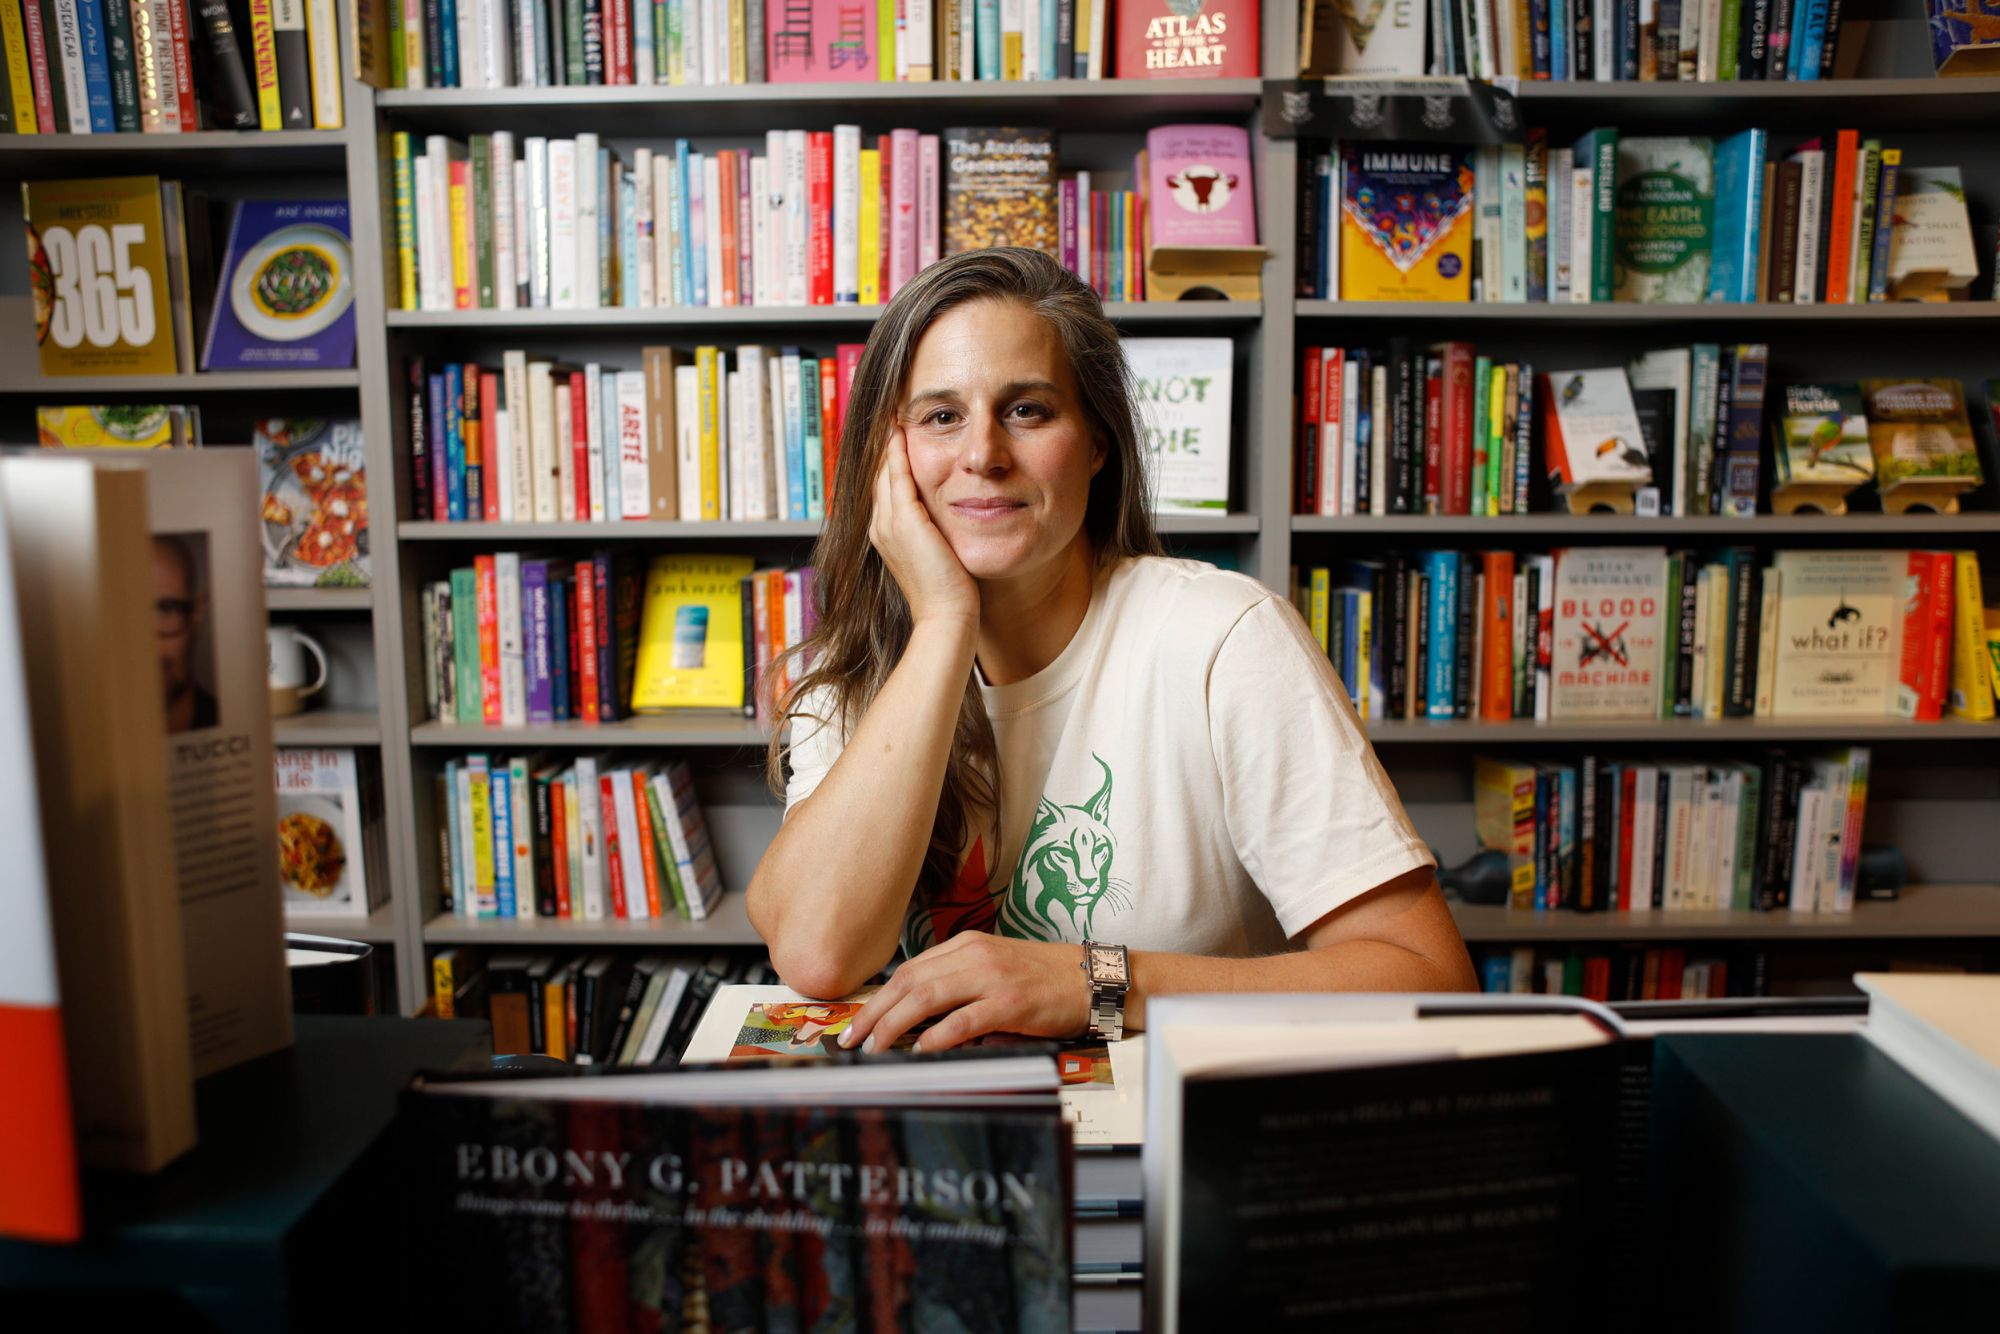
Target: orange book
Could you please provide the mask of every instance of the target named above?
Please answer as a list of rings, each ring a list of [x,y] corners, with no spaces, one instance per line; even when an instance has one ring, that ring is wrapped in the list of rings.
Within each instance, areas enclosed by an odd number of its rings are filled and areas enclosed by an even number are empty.
[[[772,663],[776,662],[789,643],[785,612],[784,575],[782,569],[764,572],[769,621],[769,628]],[[770,685],[773,700],[782,699],[789,680],[789,672],[781,669],[773,675]]]
[[[1512,624],[1514,581],[1514,554],[1510,551],[1487,551],[1481,553],[1484,584],[1481,642],[1484,654],[1479,668],[1483,673],[1480,697],[1482,719],[1502,721],[1512,718],[1513,699]]]
[[[584,560],[575,564],[575,609],[578,651],[575,656],[578,689],[577,716],[584,722],[599,722],[598,697],[598,657],[594,650],[580,647],[597,643],[597,607],[594,561]]]
[[[565,782],[559,778],[549,783],[551,866],[555,887],[558,918],[567,919],[572,916],[572,891],[569,872],[567,824],[567,790]]]
[[[839,450],[838,365],[835,357],[827,356],[818,360],[821,412],[824,425],[822,430],[824,493],[829,503],[834,493],[834,483]]]
[[[479,638],[479,656],[483,723],[497,725],[502,722],[497,601],[497,588],[494,557],[489,554],[475,557],[477,622]]]
[[[718,156],[720,199],[717,209],[720,224],[721,268],[722,290],[719,299],[723,306],[739,306],[738,275],[739,241],[735,203],[738,191],[738,153],[726,151]]]
[[[546,1055],[559,1059],[566,1059],[568,1026],[566,1015],[566,974],[559,970],[552,973],[544,986],[544,1049]]]
[[[1842,130],[1838,132],[1834,154],[1830,217],[1825,253],[1827,270],[1825,303],[1848,304],[1854,237],[1853,200],[1857,184],[1855,166],[1859,146],[1857,130]]]
[[[639,851],[647,900],[648,916],[657,919],[662,916],[660,890],[658,879],[656,834],[651,825],[649,804],[647,798],[647,771],[641,767],[629,771],[635,805],[635,820],[639,844]]]

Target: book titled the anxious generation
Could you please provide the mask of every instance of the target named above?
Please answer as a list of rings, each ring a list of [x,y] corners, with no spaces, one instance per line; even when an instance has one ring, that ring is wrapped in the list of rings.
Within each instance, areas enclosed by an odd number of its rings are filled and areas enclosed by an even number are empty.
[[[1425,144],[1343,143],[1339,299],[1347,301],[1417,300],[1422,301],[1464,301],[1469,299],[1474,193],[1472,155],[1462,147]]]
[[[999,246],[1025,246],[1058,254],[1057,165],[1053,135],[1046,129],[973,127],[947,129],[944,134],[946,202],[944,248],[947,254]]]
[[[252,201],[236,205],[202,362],[203,371],[258,369],[344,369],[353,366],[355,344],[354,283],[347,202],[343,200]]]

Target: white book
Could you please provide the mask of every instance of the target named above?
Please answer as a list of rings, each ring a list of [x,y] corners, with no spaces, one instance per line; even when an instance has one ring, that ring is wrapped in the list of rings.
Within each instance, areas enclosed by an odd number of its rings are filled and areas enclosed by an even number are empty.
[[[415,205],[414,209],[418,308],[424,310],[440,309],[437,303],[438,270],[443,251],[435,234],[435,210],[428,205],[436,193],[434,162],[427,150],[413,159],[412,171]]]
[[[1720,816],[1717,843],[1718,866],[1715,887],[1715,908],[1726,910],[1735,907],[1736,854],[1743,811],[1745,777],[1741,770],[1731,769],[1724,772],[1722,782],[1722,808]]]
[[[784,460],[781,470],[781,479],[785,485],[778,492],[777,511],[787,520],[803,519],[806,515],[793,512],[791,501],[792,488],[790,441],[802,430],[803,414],[803,388],[801,378],[801,358],[798,348],[786,348],[781,358],[782,376],[780,387],[785,429],[778,452]]]
[[[602,523],[607,520],[603,487],[592,483],[605,474],[605,441],[603,427],[602,376],[601,367],[595,363],[589,363],[584,367],[586,451],[588,465],[587,510],[589,521]],[[576,498],[582,502],[586,497],[583,491],[579,491]]]
[[[692,920],[704,920],[723,891],[704,817],[696,793],[691,771],[685,761],[673,761],[651,780],[658,794],[669,840]]]
[[[1712,569],[1703,567],[1697,575],[1694,621],[1694,638],[1689,696],[1690,710],[1694,717],[1705,717],[1708,644],[1708,609],[1713,583]]]
[[[578,491],[574,455],[574,415],[573,390],[567,374],[558,370],[553,376],[552,442],[555,460],[557,519],[568,522],[576,517]]]
[[[1075,175],[1077,207],[1077,275],[1086,286],[1092,286],[1094,237],[1091,202],[1091,172],[1079,170]]]
[[[1800,210],[1799,233],[1794,273],[1795,304],[1811,304],[1815,303],[1822,238],[1819,219],[1826,186],[1825,153],[1819,149],[1796,154],[1795,158],[1801,163]]]
[[[1616,67],[1617,39],[1617,6],[1613,0],[1577,0],[1577,2],[1593,4],[1593,75],[1596,82],[1618,82],[1618,71]]]
[[[576,799],[570,804],[578,810],[581,829],[582,908],[584,920],[595,921],[606,918],[609,898],[605,881],[605,862],[603,852],[604,829],[598,757],[581,755],[575,762]],[[578,896],[573,885],[573,903]]]
[[[505,88],[515,85],[511,14],[507,0],[481,0],[482,46],[483,70],[488,88]]]
[[[557,437],[555,382],[552,364],[535,361],[527,366],[530,467],[532,483],[534,521],[551,523],[559,517],[558,453],[562,452]]]
[[[503,353],[502,382],[503,401],[510,424],[507,443],[509,462],[507,470],[508,485],[501,494],[500,505],[504,520],[525,521],[535,518],[534,483],[528,391],[528,373],[525,350],[510,349]]]
[[[1551,303],[1565,303],[1570,300],[1571,272],[1571,210],[1573,206],[1573,192],[1560,189],[1561,183],[1574,181],[1574,149],[1550,148],[1547,168],[1549,221],[1546,248],[1548,265],[1546,281],[1546,300]]]
[[[912,4],[907,7],[906,26],[898,41],[899,52],[906,49],[911,53],[905,73],[921,81],[935,80],[939,76],[935,66],[936,41],[931,6],[927,4]],[[1066,70],[1061,72],[1065,78],[1070,73]]]
[[[641,147],[635,150],[633,169],[636,246],[635,262],[638,306],[652,309],[657,303],[654,186],[654,155],[651,149]]]
[[[517,917],[532,918],[536,915],[536,882],[534,862],[532,781],[531,764],[526,756],[509,759],[510,826],[513,835],[511,852]]]
[[[658,67],[664,63],[656,57],[654,22],[652,18],[653,8],[652,4],[634,6],[632,27],[633,67],[633,81],[640,86],[650,86],[659,81]]]
[[[1366,498],[1357,494],[1358,478],[1359,424],[1362,389],[1362,371],[1359,363],[1351,359],[1344,359],[1341,369],[1341,424],[1339,512],[1343,515],[1354,516]]]
[[[610,781],[619,853],[618,864],[628,918],[641,919],[651,917],[646,893],[639,839],[631,769],[619,768],[606,771]]]
[[[1820,871],[1828,828],[1828,794],[1816,785],[1800,790],[1791,874],[1787,900],[1788,907],[1794,911],[1816,911]]]
[[[768,157],[757,156],[750,159],[750,170],[752,286],[752,304],[761,307],[775,304],[771,273],[771,247],[769,223],[769,204],[771,185]]]
[[[733,79],[733,63],[731,59],[732,33],[727,0],[702,0],[704,11],[704,33],[707,38],[709,82],[719,85],[731,83]]]
[[[1318,481],[1319,512],[1325,517],[1339,514],[1341,470],[1344,461],[1342,449],[1342,418],[1336,418],[1324,409],[1328,400],[1344,410],[1344,398],[1338,382],[1348,361],[1342,348],[1333,347],[1323,349],[1320,372],[1319,476]]]
[[[691,967],[677,966],[667,970],[658,1000],[643,1033],[635,1031],[630,1047],[634,1053],[628,1064],[643,1067],[651,1066],[658,1060],[671,1027],[673,1017],[678,1011],[694,971]]]
[[[807,132],[803,130],[785,131],[786,140],[784,194],[784,304],[796,306],[809,304],[807,184]]]
[[[742,372],[740,367],[725,372],[723,398],[727,405],[727,420],[731,426],[721,436],[723,453],[729,460],[728,474],[731,484],[726,493],[725,517],[733,519],[761,518],[750,511],[748,498],[743,490],[749,474],[743,456],[748,447],[747,441],[741,438],[741,427],[746,418],[742,405],[743,393]]]
[[[426,283],[426,309],[452,309],[455,305],[451,220],[449,200],[450,166],[456,145],[442,134],[427,137],[427,155],[430,161],[430,194],[417,201],[430,213],[433,262],[428,267],[429,278]]]
[[[1712,771],[1704,771],[1698,775],[1695,787],[1693,826],[1690,843],[1691,851],[1685,906],[1691,910],[1704,911],[1714,908],[1715,847],[1721,796],[1720,785],[1709,776]]]
[[[1696,72],[1698,82],[1715,82],[1719,76],[1719,55],[1723,0],[1693,0],[1698,5],[1700,28]]]
[[[652,211],[655,229],[653,286],[656,306],[670,307],[682,304],[684,298],[675,280],[679,234],[677,217],[674,209],[678,166],[673,153],[662,153],[657,160],[652,176]]]
[[[726,206],[721,197],[720,157],[712,152],[702,158],[703,188],[702,198],[703,224],[699,233],[703,238],[703,256],[706,266],[706,304],[711,307],[723,306],[723,247],[721,241],[721,211]]]
[[[694,365],[680,365],[675,368],[675,412],[678,495],[678,513],[687,518],[698,518],[702,513],[699,371]]]
[[[1577,162],[1573,159],[1569,212],[1570,220],[1569,269],[1570,277],[1569,290],[1571,303],[1586,304],[1591,302],[1593,266],[1594,184],[1594,165],[1588,162]]]
[[[1503,192],[1501,186],[1499,148],[1495,145],[1481,145],[1473,150],[1475,179],[1476,235],[1479,259],[1473,274],[1479,285],[1479,300],[1484,303],[1501,302]],[[1500,10],[1507,11],[1512,6],[1502,5]]]
[[[1087,77],[1091,79],[1102,79],[1106,77],[1104,64],[1108,39],[1108,13],[1111,6],[1107,3],[1093,3],[1091,7],[1091,34],[1090,55],[1087,68]]]
[[[643,371],[618,371],[616,375],[616,397],[618,433],[619,491],[619,517],[628,520],[642,520],[652,517],[651,479],[647,451],[647,420],[645,375]]]
[[[90,111],[82,42],[81,19],[78,0],[53,0],[53,31],[44,37],[45,44],[51,46],[62,73],[62,89],[71,133],[86,134],[91,132]],[[202,40],[197,32],[193,40]]]
[[[512,503],[514,462],[511,444],[510,417],[505,407],[496,405],[493,411],[488,439],[483,443],[484,457],[491,460],[492,474],[487,484],[494,488],[495,512],[499,522],[513,521],[516,516]]]
[[[1815,763],[1817,780],[1825,792],[1824,811],[1825,825],[1814,898],[1815,910],[1821,912],[1839,911],[1840,869],[1845,839],[1847,806],[1850,798],[1850,771],[1846,764],[1837,760],[1824,760]]]
[[[1018,50],[1025,45],[1025,0],[998,0],[1001,61],[1001,78],[1007,78],[1006,55],[1010,40]]]
[[[1495,3],[1491,10],[1495,39],[1496,55],[1495,76],[1500,77],[1518,77],[1515,47],[1515,6],[1509,3]],[[1591,0],[1575,0],[1581,3],[1591,3]]]
[[[1658,768],[1641,764],[1634,767],[1634,799],[1630,888],[1628,898],[1632,910],[1646,910],[1651,908],[1654,864],[1652,854],[1656,839],[1658,808]]]
[[[1761,580],[1758,670],[1756,691],[1753,702],[1753,717],[1770,717],[1774,711],[1775,689],[1778,648],[1778,629],[1781,607],[1783,571],[1775,566],[1767,566],[1760,572]]]
[[[1687,782],[1685,769],[1676,765],[1668,770],[1667,806],[1662,816],[1666,821],[1666,849],[1662,901],[1663,911],[1679,911],[1683,906],[1686,865]]]
[[[859,270],[860,172],[861,129],[854,125],[835,125],[833,133],[834,208],[833,223],[834,300],[836,304],[858,304],[860,288]]]
[[[1382,515],[1387,513],[1386,488],[1387,432],[1380,424],[1388,422],[1388,383],[1386,366],[1376,364],[1371,371],[1371,415],[1374,426],[1371,431],[1370,450],[1370,481],[1369,514]]]
[[[767,349],[759,345],[744,345],[737,348],[743,387],[737,422],[743,442],[740,458],[748,476],[743,491],[746,503],[745,518],[768,519],[774,516],[773,460],[770,443],[769,359]]]
[[[517,270],[515,223],[517,216],[514,134],[510,131],[496,131],[491,138],[492,239],[497,309],[516,309],[518,295],[515,277]]]
[[[1847,276],[1846,304],[1865,303],[1865,296],[1857,279],[1857,269],[1859,265],[1863,193],[1867,148],[1858,148],[1855,153],[1848,204],[1850,225],[1846,238],[1846,252],[1840,259],[1842,270]]]
[[[1042,7],[1045,0],[1002,0],[1003,15],[1012,2],[1019,17],[1021,43],[1021,77],[1023,81],[1040,81],[1042,77]]]
[[[543,68],[537,54],[536,39],[538,28],[536,7],[531,3],[518,3],[512,9],[513,31],[511,44],[518,53],[516,86],[531,87],[550,83],[549,71]]]
[[[455,7],[458,56],[458,86],[464,88],[478,88],[487,87],[485,72],[487,58],[484,48],[484,34],[480,11],[482,7],[480,0],[463,0]]]
[[[764,402],[771,421],[771,450],[769,454],[772,480],[770,510],[774,514],[789,517],[789,455],[787,444],[791,427],[784,390],[784,362],[781,356],[767,356],[765,363],[766,396]]]
[[[599,369],[596,375],[597,387],[598,428],[601,433],[603,455],[601,465],[593,474],[593,487],[601,490],[603,517],[599,522],[617,522],[622,514],[622,488],[617,395],[617,371]]]
[[[957,3],[960,27],[958,68],[960,81],[975,81],[977,72],[976,57],[976,0],[943,0],[944,3]]]
[[[527,181],[527,225],[524,238],[529,264],[528,284],[530,304],[533,308],[548,308],[551,304],[551,271],[548,157],[548,140],[541,136],[530,136],[524,140],[524,162]]]
[[[556,309],[575,309],[581,304],[577,289],[579,206],[577,186],[577,146],[574,140],[552,139],[547,144],[549,263],[549,306]]]
[[[600,212],[602,208],[598,136],[594,133],[579,133],[574,142],[575,207],[574,212],[574,305],[580,308],[597,308],[601,305],[599,239]]]

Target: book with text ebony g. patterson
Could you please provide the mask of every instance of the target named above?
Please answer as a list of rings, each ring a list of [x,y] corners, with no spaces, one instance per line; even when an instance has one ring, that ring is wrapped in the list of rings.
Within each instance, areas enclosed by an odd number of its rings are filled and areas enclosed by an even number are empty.
[[[1071,1296],[1069,1139],[1056,1098],[1056,1063],[1045,1053],[866,1058],[823,1067],[787,1064],[558,1078],[421,1080],[404,1098],[406,1200],[401,1213],[424,1252],[414,1324],[542,1334],[607,1330],[1067,1331]]]

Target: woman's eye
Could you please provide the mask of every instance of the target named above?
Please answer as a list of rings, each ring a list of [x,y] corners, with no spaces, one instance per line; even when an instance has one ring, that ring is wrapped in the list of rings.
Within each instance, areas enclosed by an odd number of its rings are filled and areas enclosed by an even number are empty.
[[[1018,420],[1031,420],[1038,419],[1046,415],[1045,411],[1040,404],[1028,402],[1014,404],[1009,410],[1009,415]]]
[[[937,409],[924,420],[926,425],[937,427],[949,427],[958,423],[959,415],[954,409]]]

